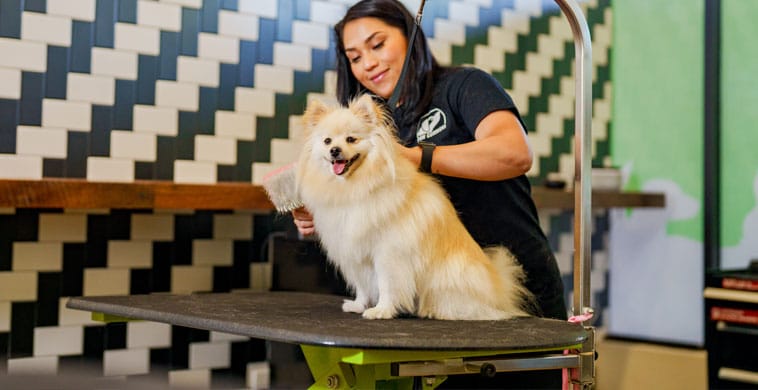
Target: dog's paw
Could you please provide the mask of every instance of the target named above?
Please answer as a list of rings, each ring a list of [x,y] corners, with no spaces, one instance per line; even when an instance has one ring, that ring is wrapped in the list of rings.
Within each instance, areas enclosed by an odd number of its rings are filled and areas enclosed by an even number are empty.
[[[361,314],[362,313],[366,310],[366,306],[354,300],[344,300],[342,307],[343,312],[349,312]]]
[[[395,317],[396,311],[391,308],[376,306],[377,307],[370,308],[366,310],[362,313],[363,318],[370,319],[390,319]]]

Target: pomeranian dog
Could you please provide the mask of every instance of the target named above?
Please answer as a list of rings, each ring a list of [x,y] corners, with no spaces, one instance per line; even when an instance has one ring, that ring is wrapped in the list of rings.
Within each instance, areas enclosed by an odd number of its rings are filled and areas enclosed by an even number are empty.
[[[342,311],[360,313],[366,319],[388,319],[404,314],[427,318],[451,320],[497,320],[529,315],[527,309],[534,298],[523,286],[524,273],[509,251],[503,247],[482,249],[465,229],[445,191],[433,177],[420,173],[414,165],[401,155],[391,119],[368,95],[363,95],[346,107],[330,107],[317,100],[311,102],[303,115],[305,142],[297,163],[296,186],[303,203],[312,214],[317,234],[328,258],[342,274],[355,299],[343,301]]]

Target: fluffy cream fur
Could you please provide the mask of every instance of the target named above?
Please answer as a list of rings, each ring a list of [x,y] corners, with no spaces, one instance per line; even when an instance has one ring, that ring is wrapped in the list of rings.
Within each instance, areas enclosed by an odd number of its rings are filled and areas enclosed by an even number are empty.
[[[297,186],[304,203],[313,215],[316,230],[329,259],[335,264],[355,294],[355,300],[346,300],[342,307],[343,311],[360,313],[368,319],[393,318],[402,312],[428,318],[458,320],[495,320],[528,315],[523,308],[532,298],[522,284],[524,273],[510,253],[503,247],[482,249],[473,239],[460,221],[443,188],[430,176],[419,173],[414,165],[399,154],[398,146],[388,116],[365,94],[345,108],[329,107],[318,101],[310,103],[304,115],[306,131],[304,147],[297,165]]]

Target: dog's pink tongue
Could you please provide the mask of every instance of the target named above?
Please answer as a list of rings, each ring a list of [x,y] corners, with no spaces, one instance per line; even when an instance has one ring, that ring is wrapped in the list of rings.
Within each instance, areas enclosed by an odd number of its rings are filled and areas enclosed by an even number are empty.
[[[346,162],[342,161],[335,161],[333,164],[333,172],[337,175],[341,175],[344,171],[346,166]]]

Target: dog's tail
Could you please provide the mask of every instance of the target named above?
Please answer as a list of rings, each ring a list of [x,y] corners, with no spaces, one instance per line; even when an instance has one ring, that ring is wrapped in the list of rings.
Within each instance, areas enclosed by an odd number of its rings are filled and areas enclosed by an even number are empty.
[[[506,248],[502,246],[491,247],[483,248],[485,253],[491,260],[502,279],[503,295],[503,306],[505,311],[512,311],[521,316],[530,315],[540,315],[541,311],[533,294],[524,287],[526,276],[522,267],[511,252]]]

